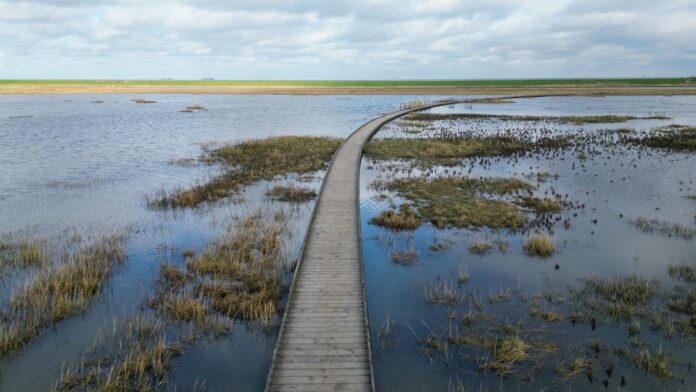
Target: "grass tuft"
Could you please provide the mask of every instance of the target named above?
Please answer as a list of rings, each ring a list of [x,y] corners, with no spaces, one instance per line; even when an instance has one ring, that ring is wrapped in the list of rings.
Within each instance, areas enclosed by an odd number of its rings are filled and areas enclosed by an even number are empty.
[[[554,245],[553,241],[550,237],[545,235],[537,234],[527,239],[524,244],[524,249],[527,255],[533,256],[548,257],[552,255],[554,251]]]
[[[419,227],[422,223],[422,219],[410,205],[404,203],[399,207],[399,211],[389,210],[381,212],[380,214],[370,220],[368,223],[394,230],[413,230]]]
[[[313,190],[301,187],[283,186],[276,186],[267,192],[266,191],[266,196],[274,200],[295,203],[302,203],[313,199],[317,197],[317,193]]]

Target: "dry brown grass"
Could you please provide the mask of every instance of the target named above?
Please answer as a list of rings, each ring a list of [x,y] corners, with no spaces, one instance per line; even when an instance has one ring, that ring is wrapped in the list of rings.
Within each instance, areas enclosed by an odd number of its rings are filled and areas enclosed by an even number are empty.
[[[399,208],[399,211],[389,210],[384,211],[370,220],[368,223],[394,230],[413,230],[419,227],[422,223],[422,219],[410,205],[406,204],[402,204]]]

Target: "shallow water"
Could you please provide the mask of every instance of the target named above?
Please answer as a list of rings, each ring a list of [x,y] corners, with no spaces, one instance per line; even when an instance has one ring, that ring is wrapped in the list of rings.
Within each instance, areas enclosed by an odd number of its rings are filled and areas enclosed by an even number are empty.
[[[84,314],[66,319],[30,342],[22,351],[0,360],[0,391],[44,390],[53,385],[64,363],[80,358],[85,349],[91,346],[100,329],[109,328],[114,320],[137,311],[151,292],[162,260],[182,263],[181,251],[185,249],[202,250],[221,234],[234,217],[244,217],[258,210],[287,209],[291,215],[290,256],[295,258],[312,208],[312,202],[290,209],[281,203],[269,202],[263,194],[273,183],[265,182],[252,185],[234,202],[229,200],[197,210],[155,211],[146,208],[146,198],[160,190],[192,184],[216,173],[216,168],[203,165],[179,165],[171,162],[200,156],[202,145],[281,135],[321,135],[344,137],[364,122],[380,114],[398,109],[401,103],[423,97],[368,96],[162,95],[113,94],[109,95],[26,95],[0,96],[0,234],[30,227],[42,236],[49,237],[66,229],[90,232],[99,228],[129,231],[127,264],[114,275],[104,292]],[[213,390],[262,390],[276,338],[276,330],[265,331],[256,324],[236,322],[231,334],[223,339],[203,338],[175,359],[169,381],[183,389],[191,388],[197,382]],[[21,284],[21,276],[11,276],[0,284],[5,301],[15,284]],[[190,105],[204,105],[206,110],[187,113],[179,111]],[[318,189],[323,173],[316,173],[308,186]],[[158,101],[152,104],[138,104],[132,101],[139,98]],[[296,181],[292,176],[280,183]]]
[[[551,230],[557,250],[548,260],[526,256],[521,246],[530,233],[465,229],[438,230],[428,223],[412,232],[394,234],[367,222],[381,211],[389,208],[390,200],[379,197],[380,193],[368,186],[374,181],[409,175],[410,162],[376,162],[364,157],[361,169],[361,211],[366,285],[377,390],[447,390],[462,386],[467,390],[605,390],[602,381],[607,379],[609,390],[643,391],[664,390],[692,390],[696,376],[688,367],[696,357],[694,336],[669,338],[644,324],[637,340],[670,352],[680,364],[673,369],[674,378],[666,383],[645,375],[611,353],[615,347],[630,345],[625,322],[599,322],[594,331],[588,323],[572,323],[566,318],[572,307],[567,288],[595,275],[609,278],[633,273],[646,278],[659,280],[665,291],[675,285],[666,276],[668,263],[683,260],[696,262],[696,241],[638,231],[630,222],[638,217],[655,218],[692,228],[696,227],[696,203],[685,196],[696,193],[696,155],[692,153],[665,153],[652,150],[600,147],[583,162],[573,150],[554,154],[533,154],[519,159],[493,158],[483,167],[478,160],[464,160],[461,174],[474,177],[509,176],[527,180],[538,186],[534,195],[541,196],[552,189],[586,206],[580,209],[565,209],[558,217],[571,220],[568,230],[559,222]],[[625,123],[576,126],[540,125],[490,121],[472,122],[437,122],[436,131],[471,131],[489,133],[529,128],[549,128],[556,133],[582,129],[586,132],[629,127],[640,130],[668,124],[696,125],[695,97],[626,97],[582,98],[528,98],[512,104],[478,104],[436,108],[431,111],[542,115],[585,115],[616,114],[646,116],[658,114],[670,116],[672,120],[636,120]],[[540,356],[540,368],[527,380],[524,376],[530,365],[502,379],[497,373],[477,371],[477,362],[485,359],[481,350],[450,348],[447,353],[425,352],[419,341],[431,333],[443,336],[452,331],[469,331],[460,321],[448,318],[449,311],[468,312],[478,300],[484,312],[496,318],[490,322],[481,321],[477,328],[487,329],[522,322],[519,334],[530,341],[541,340],[555,344],[556,352]],[[423,291],[446,281],[458,288],[457,275],[463,270],[471,279],[463,285],[469,294],[465,303],[457,305],[426,305]],[[576,358],[590,358],[595,365],[592,383],[583,372],[571,382],[560,377],[555,369]],[[507,241],[507,253],[496,251],[480,257],[467,251],[470,243],[486,238]],[[539,307],[564,314],[565,319],[557,323],[546,323],[528,314],[535,295],[540,293]],[[409,267],[391,262],[390,255],[394,251],[413,250],[419,254],[419,263]],[[426,137],[428,133],[405,134],[394,124],[376,136]],[[542,183],[528,179],[527,174],[547,171],[560,176]],[[598,338],[604,344],[601,353],[587,353],[585,340]],[[601,367],[611,360],[616,365],[612,377],[607,377]],[[508,291],[508,299],[495,304],[487,297]],[[564,299],[564,303],[551,303],[542,299],[547,292]],[[439,241],[451,244],[447,250],[433,251],[428,248]],[[388,318],[393,324],[389,336],[379,336]],[[443,175],[445,168],[435,168],[435,175]],[[620,387],[620,376],[626,379],[626,387]],[[401,200],[391,195],[397,206]]]

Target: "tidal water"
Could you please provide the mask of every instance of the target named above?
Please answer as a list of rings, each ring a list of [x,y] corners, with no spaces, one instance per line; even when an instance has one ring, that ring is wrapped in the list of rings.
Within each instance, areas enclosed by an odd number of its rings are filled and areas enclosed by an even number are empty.
[[[519,158],[492,158],[483,165],[479,159],[463,160],[460,166],[431,168],[430,178],[454,174],[472,177],[514,177],[533,183],[537,197],[551,196],[553,191],[585,206],[565,209],[552,229],[542,231],[551,234],[557,250],[548,259],[526,256],[522,246],[531,231],[513,232],[502,230],[454,228],[440,230],[426,223],[414,231],[395,233],[368,223],[376,214],[404,201],[396,195],[371,188],[375,181],[428,174],[405,161],[375,161],[363,157],[361,172],[361,215],[364,251],[366,288],[377,389],[381,391],[434,391],[453,390],[496,391],[605,391],[604,379],[609,391],[688,391],[696,389],[696,376],[692,369],[696,356],[695,335],[667,337],[664,330],[652,330],[643,319],[639,336],[628,337],[626,321],[601,320],[595,329],[587,322],[572,323],[568,317],[574,305],[567,288],[578,286],[585,277],[612,278],[631,274],[659,281],[662,290],[669,290],[676,284],[666,276],[669,263],[696,262],[696,241],[639,231],[631,222],[640,217],[678,224],[692,230],[696,227],[696,201],[687,197],[696,193],[696,154],[602,145],[589,148],[593,153],[581,161],[576,150],[534,154]],[[436,121],[430,130],[416,132],[395,124],[385,127],[376,137],[427,137],[437,133],[474,131],[482,135],[508,132],[593,133],[608,129],[629,128],[642,131],[669,124],[696,125],[696,97],[553,97],[518,100],[509,104],[477,104],[435,108],[433,112],[480,113],[555,116],[617,115],[668,116],[671,120],[637,120],[616,124],[561,125],[503,121]],[[458,348],[451,343],[445,353],[438,353],[425,343],[426,336],[488,336],[508,323],[523,340],[553,344],[554,352],[536,354],[502,378],[499,373],[481,370],[479,366],[495,354],[474,348]],[[673,361],[672,378],[666,381],[651,377],[614,354],[617,347],[641,348],[645,345],[668,352]],[[457,305],[436,305],[425,303],[425,291],[444,283],[468,292],[465,302]],[[473,254],[467,249],[473,242],[487,239],[507,242],[506,252],[495,250],[483,256]],[[577,358],[592,360],[594,373],[565,378],[557,368],[568,367]],[[550,324],[530,315],[531,304],[563,314],[562,321]],[[391,254],[396,251],[414,251],[419,261],[410,267],[391,262]],[[483,316],[470,326],[464,325],[458,315],[471,311]],[[587,342],[597,339],[603,344],[599,352],[588,351]],[[538,183],[533,175],[541,171],[556,175]],[[465,284],[458,283],[459,272],[467,273],[469,280]],[[610,361],[615,366],[610,378],[604,371]],[[432,250],[431,244],[446,243],[445,250]],[[568,228],[560,222],[569,220]]]
[[[424,98],[404,96],[330,96],[320,97],[253,95],[24,95],[0,96],[0,234],[27,229],[46,239],[68,230],[87,233],[99,230],[128,232],[127,264],[115,274],[100,297],[82,314],[64,320],[35,338],[20,351],[0,359],[0,391],[45,390],[54,384],[64,364],[78,359],[92,345],[99,331],[142,307],[150,294],[162,261],[182,262],[181,252],[185,249],[203,250],[222,234],[235,217],[244,217],[261,209],[286,209],[291,218],[290,256],[295,258],[311,212],[312,202],[293,208],[266,200],[264,191],[277,183],[292,182],[296,178],[254,184],[232,199],[194,210],[160,211],[148,209],[145,201],[159,191],[188,186],[204,180],[217,172],[217,168],[190,162],[200,155],[204,146],[282,135],[315,135],[344,137],[366,121],[380,114],[398,109],[402,102]],[[252,323],[237,322],[229,336],[221,339],[201,339],[176,359],[169,377],[170,385],[184,391],[196,384],[214,390],[259,391],[263,387],[276,337],[275,329],[267,330]],[[3,304],[26,275],[12,274],[1,280]],[[307,185],[318,189],[323,173],[319,171]],[[202,105],[207,109],[190,113],[180,111],[191,105]],[[157,103],[137,104],[135,99],[153,100]]]

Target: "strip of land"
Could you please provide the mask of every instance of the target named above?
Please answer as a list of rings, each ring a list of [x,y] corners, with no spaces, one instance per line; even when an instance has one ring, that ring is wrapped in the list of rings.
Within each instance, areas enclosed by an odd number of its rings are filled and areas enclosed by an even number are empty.
[[[267,94],[290,95],[512,95],[579,95],[592,96],[615,95],[696,95],[696,78],[654,78],[652,79],[556,79],[534,80],[423,80],[388,81],[277,81],[155,80],[0,80],[0,94],[64,94],[87,93],[126,93],[169,94],[182,93],[205,94]]]

